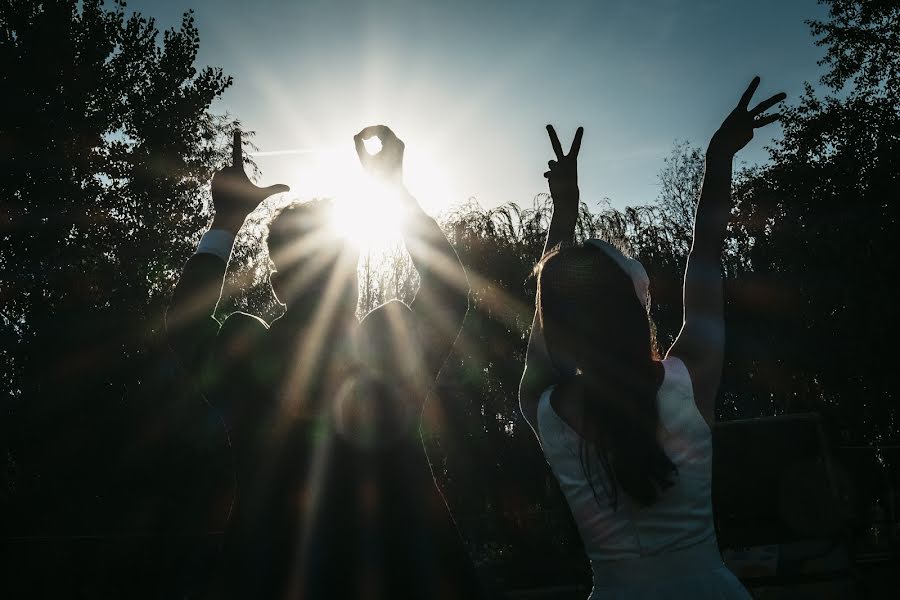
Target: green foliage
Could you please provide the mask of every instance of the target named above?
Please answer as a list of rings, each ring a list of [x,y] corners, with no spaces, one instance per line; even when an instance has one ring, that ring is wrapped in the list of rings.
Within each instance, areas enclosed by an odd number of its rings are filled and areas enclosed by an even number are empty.
[[[192,251],[208,218],[208,184],[213,168],[228,156],[227,139],[234,122],[208,111],[232,82],[220,69],[194,67],[200,38],[191,13],[186,13],[180,26],[160,35],[154,19],[126,11],[123,1],[107,6],[100,0],[35,2],[14,0],[0,3],[0,82],[6,109],[0,128],[0,291],[0,397],[4,413],[0,442],[6,462],[0,499],[33,503],[29,514],[46,522],[55,498],[77,480],[76,493],[66,493],[73,511],[80,498],[101,498],[114,484],[109,472],[116,460],[109,448],[127,446],[139,413],[131,410],[158,399],[168,369],[158,337],[165,299],[183,262]]]
[[[858,96],[884,95],[896,97],[900,92],[900,7],[895,0],[818,0],[829,7],[829,21],[808,21],[814,36],[819,37],[815,44],[826,48],[826,55],[819,63],[829,66],[830,70],[822,79],[822,83],[834,90],[839,90],[852,81],[851,94]]]
[[[889,266],[897,262],[898,195],[900,184],[900,95],[896,94],[900,64],[900,6],[895,2],[830,0],[831,21],[810,24],[814,34],[823,36],[817,43],[826,47],[825,63],[832,67],[821,81],[841,96],[818,96],[808,84],[804,95],[783,113],[784,136],[770,148],[770,163],[748,174],[739,185],[740,206],[738,224],[748,238],[756,240],[747,254],[751,273],[740,301],[754,324],[746,330],[745,346],[768,349],[749,360],[748,373],[757,375],[749,388],[753,397],[771,397],[780,411],[816,410],[827,414],[846,441],[871,443],[898,438],[895,387],[887,376],[892,346],[899,332],[891,314],[897,285]],[[841,89],[848,81],[854,84],[849,90]]]
[[[0,127],[1,150],[5,176],[0,184],[8,227],[4,227],[4,251],[0,268],[4,291],[13,288],[18,313],[57,309],[69,303],[145,307],[145,298],[161,298],[207,217],[201,209],[212,166],[224,156],[219,134],[228,128],[228,120],[208,113],[209,106],[232,82],[218,69],[193,67],[200,39],[191,14],[186,12],[180,29],[166,31],[160,45],[155,22],[136,13],[126,16],[122,2],[107,10],[99,0],[40,3],[6,2],[0,15],[0,55],[6,67],[0,75],[9,111]],[[167,232],[166,244],[160,244],[160,231]]]

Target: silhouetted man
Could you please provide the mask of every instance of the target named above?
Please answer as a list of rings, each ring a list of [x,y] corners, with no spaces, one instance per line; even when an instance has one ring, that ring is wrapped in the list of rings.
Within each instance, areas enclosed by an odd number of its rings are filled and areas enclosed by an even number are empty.
[[[346,332],[356,324],[357,284],[357,254],[327,231],[328,204],[313,201],[286,209],[271,222],[267,240],[270,256],[277,270],[270,275],[274,293],[285,305],[285,314],[270,325],[255,316],[236,311],[220,324],[213,318],[234,239],[246,218],[266,197],[289,190],[281,184],[261,189],[251,183],[243,170],[240,132],[235,132],[232,165],[216,173],[211,186],[215,216],[196,253],[186,262],[167,313],[167,328],[170,344],[182,365],[211,404],[221,412],[226,425],[235,465],[236,493],[226,534],[222,572],[207,592],[210,597],[281,598],[296,590],[297,566],[302,539],[309,466],[319,448],[322,407],[334,396],[333,383],[340,379],[349,338]]]
[[[422,407],[459,333],[467,311],[469,287],[465,271],[448,240],[435,221],[426,215],[402,183],[404,144],[385,126],[368,127],[355,136],[357,151],[364,168],[376,177],[381,197],[398,202],[403,213],[402,234],[421,283],[410,305],[394,300],[371,311],[362,320],[356,334],[356,367],[335,396],[334,410],[336,431],[328,463],[327,475],[314,521],[309,563],[305,567],[308,596],[318,598],[479,598],[483,593],[474,568],[444,500],[438,490],[420,436]],[[363,140],[379,137],[383,150],[372,156],[365,149]]]

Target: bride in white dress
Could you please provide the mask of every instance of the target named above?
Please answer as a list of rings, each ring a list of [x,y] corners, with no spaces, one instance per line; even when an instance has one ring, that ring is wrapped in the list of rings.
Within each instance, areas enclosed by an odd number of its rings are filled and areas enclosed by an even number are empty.
[[[537,310],[520,391],[521,407],[538,438],[572,512],[593,571],[594,588],[590,598],[750,598],[746,590],[721,561],[714,530],[711,500],[711,427],[715,420],[714,405],[722,368],[724,341],[723,292],[720,261],[731,205],[732,157],[752,139],[754,129],[776,121],[779,115],[763,113],[785,98],[779,93],[749,110],[749,102],[760,81],[756,77],[709,143],[703,187],[696,211],[694,238],[685,273],[683,328],[662,361],[658,358],[648,317],[649,280],[642,266],[605,241],[591,240],[573,246],[579,199],[576,162],[582,134],[580,127],[568,155],[564,154],[553,127],[547,126],[556,156],[546,174],[555,208],[543,258],[538,266]]]

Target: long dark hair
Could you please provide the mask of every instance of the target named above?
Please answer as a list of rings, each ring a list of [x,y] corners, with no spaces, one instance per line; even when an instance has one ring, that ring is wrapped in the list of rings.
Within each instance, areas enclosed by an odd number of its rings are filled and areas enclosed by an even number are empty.
[[[600,462],[611,484],[605,491],[614,509],[618,507],[618,486],[640,505],[653,504],[663,490],[671,485],[676,468],[659,444],[657,437],[659,418],[656,396],[662,381],[661,366],[657,360],[652,325],[646,310],[638,299],[629,275],[602,249],[588,245],[553,249],[538,265],[538,304],[541,323],[550,356],[562,374],[575,368],[585,387],[580,409],[581,464],[595,497],[599,500],[593,477],[593,464]]]

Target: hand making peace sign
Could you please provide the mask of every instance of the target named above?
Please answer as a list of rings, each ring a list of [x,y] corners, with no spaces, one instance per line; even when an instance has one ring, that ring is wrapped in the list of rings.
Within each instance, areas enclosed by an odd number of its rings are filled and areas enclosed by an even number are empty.
[[[548,161],[549,170],[543,174],[548,180],[551,197],[555,208],[564,207],[578,209],[579,195],[577,172],[577,159],[580,149],[583,133],[583,127],[578,127],[568,154],[564,154],[558,137],[552,125],[547,125],[547,131],[557,160]]]

